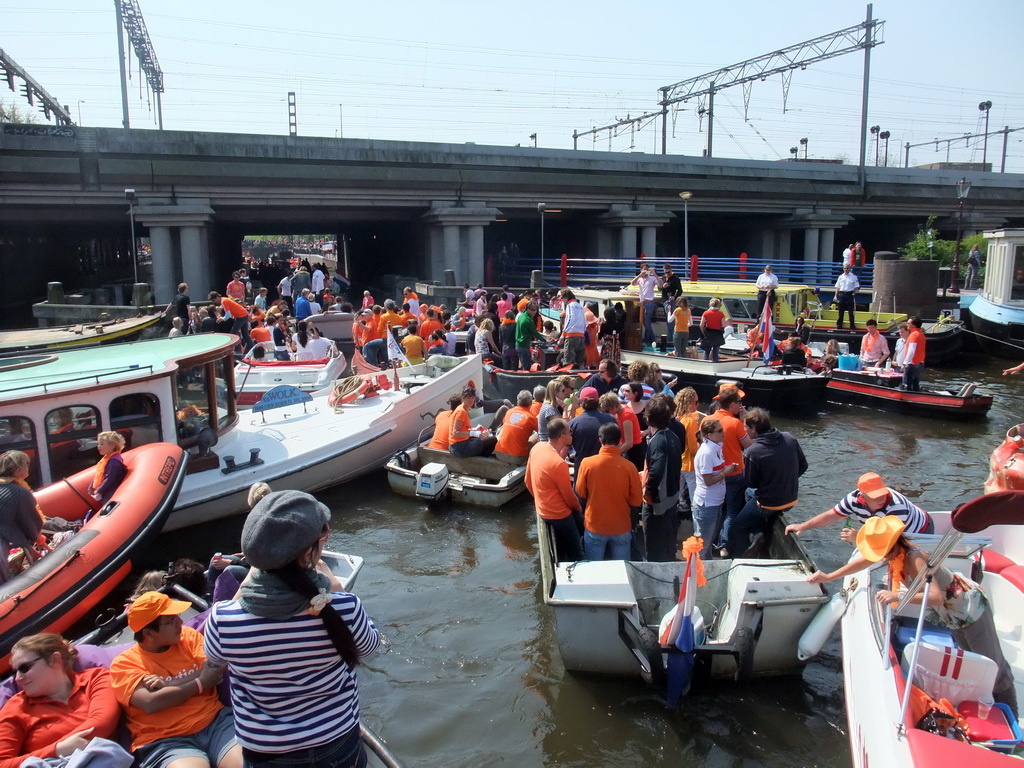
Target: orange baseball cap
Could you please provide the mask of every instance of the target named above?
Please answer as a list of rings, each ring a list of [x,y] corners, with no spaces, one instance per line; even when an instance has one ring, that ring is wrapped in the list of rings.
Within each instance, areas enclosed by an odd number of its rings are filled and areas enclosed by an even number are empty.
[[[138,597],[131,605],[128,610],[128,624],[133,632],[138,632],[161,616],[179,615],[193,606],[187,601],[174,600],[165,594],[155,591],[149,591]]]
[[[857,483],[857,486],[862,495],[873,500],[882,499],[889,495],[889,490],[880,476],[876,473],[872,472],[868,472],[860,476]]]

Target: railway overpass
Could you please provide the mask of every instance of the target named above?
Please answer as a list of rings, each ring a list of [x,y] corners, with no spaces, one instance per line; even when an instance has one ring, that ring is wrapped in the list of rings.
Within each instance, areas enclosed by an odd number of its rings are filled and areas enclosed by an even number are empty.
[[[894,249],[912,237],[929,216],[938,216],[940,229],[955,230],[958,205],[955,184],[964,175],[973,183],[964,211],[964,231],[1024,226],[1024,178],[1017,174],[868,167],[862,189],[856,166],[812,161],[769,162],[665,155],[304,137],[0,124],[0,262],[7,278],[0,286],[0,297],[9,308],[43,297],[47,280],[62,279],[70,288],[92,280],[131,279],[129,219],[125,188],[136,190],[135,224],[138,236],[151,238],[152,274],[140,271],[140,280],[152,281],[158,303],[169,300],[179,279],[189,283],[194,297],[224,286],[238,261],[242,237],[257,234],[344,233],[354,286],[373,284],[383,274],[415,275],[430,282],[452,269],[459,283],[506,279],[494,269],[496,253],[515,242],[522,255],[536,257],[542,247],[539,203],[545,203],[543,248],[553,267],[559,255],[632,260],[643,252],[650,258],[682,261],[685,227],[691,252],[710,257],[748,253],[754,269],[774,258],[835,261],[847,243],[860,239],[869,251]],[[684,222],[683,191],[692,192]]]

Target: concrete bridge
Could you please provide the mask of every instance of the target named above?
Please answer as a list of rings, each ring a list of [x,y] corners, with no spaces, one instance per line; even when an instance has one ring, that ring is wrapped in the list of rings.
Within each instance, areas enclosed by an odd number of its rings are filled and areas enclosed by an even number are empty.
[[[355,286],[378,283],[383,274],[413,275],[436,281],[450,268],[460,283],[503,279],[488,268],[501,247],[516,243],[524,256],[537,257],[541,247],[540,203],[546,203],[544,249],[552,266],[563,251],[574,257],[635,259],[641,251],[650,258],[682,260],[684,236],[683,191],[691,192],[686,219],[691,252],[707,256],[749,254],[753,267],[776,258],[834,262],[847,243],[860,239],[869,251],[894,249],[911,238],[930,215],[940,216],[939,228],[956,229],[956,183],[964,174],[973,183],[964,211],[964,231],[1024,226],[1024,177],[1013,174],[868,167],[863,188],[855,166],[814,162],[767,162],[673,156],[363,140],[96,128],[0,125],[0,258],[5,276],[0,295],[8,307],[43,296],[46,280],[61,279],[70,289],[77,282],[131,278],[129,219],[124,189],[135,188],[139,201],[135,210],[136,233],[152,241],[152,280],[158,303],[169,300],[179,279],[189,283],[194,297],[224,285],[239,262],[239,244],[246,234],[344,233]]]

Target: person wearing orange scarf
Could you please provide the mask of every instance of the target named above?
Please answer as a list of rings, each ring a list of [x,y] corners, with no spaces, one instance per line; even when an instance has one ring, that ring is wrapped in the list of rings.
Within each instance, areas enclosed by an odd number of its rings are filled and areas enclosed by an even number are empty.
[[[127,470],[120,455],[125,446],[125,439],[119,432],[109,431],[100,433],[97,438],[97,449],[102,457],[95,467],[94,476],[88,490],[89,494],[98,501],[101,506],[109,500],[126,475]]]
[[[867,332],[861,342],[860,358],[864,366],[870,366],[881,367],[889,356],[890,352],[886,338],[878,332],[877,323],[872,317],[866,321],[865,326]]]

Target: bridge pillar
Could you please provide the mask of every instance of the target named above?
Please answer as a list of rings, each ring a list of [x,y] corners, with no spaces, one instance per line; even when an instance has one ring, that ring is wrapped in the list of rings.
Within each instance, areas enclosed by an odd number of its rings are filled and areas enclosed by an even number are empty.
[[[630,261],[636,259],[639,254],[637,250],[636,226],[622,226],[619,233],[619,258],[625,261]]]
[[[652,226],[646,226],[641,229],[641,252],[645,253],[649,259],[654,259],[656,255],[656,228]]]
[[[214,212],[207,199],[177,197],[157,195],[140,195],[139,203],[135,209],[136,223],[148,228],[153,250],[153,287],[156,304],[169,302],[175,294],[178,282],[187,282],[192,296],[202,297],[213,288],[207,239],[207,228],[212,219]]]
[[[804,251],[803,257],[805,262],[818,262],[819,233],[819,229],[814,227],[810,227],[805,230]]]
[[[818,261],[827,263],[832,261],[835,248],[834,243],[835,233],[835,229],[828,227],[821,229]]]
[[[648,260],[652,261],[656,258],[657,229],[674,218],[674,214],[670,211],[656,210],[653,205],[637,205],[613,204],[610,210],[596,217],[596,222],[599,228],[598,239],[599,248],[607,248],[610,252],[598,252],[598,258],[618,257],[624,264],[620,267],[631,274],[635,274],[636,260],[641,252],[645,253]],[[600,266],[602,272],[618,271],[613,267]],[[639,251],[637,245],[637,232],[640,228],[641,241]],[[617,250],[612,250],[616,246],[614,235],[617,235]]]
[[[776,234],[775,230],[765,229],[761,231],[761,252],[760,257],[763,262],[768,263],[775,259],[775,244]]]
[[[791,259],[792,241],[790,229],[784,229],[779,231],[779,239],[778,258],[786,260]]]
[[[166,226],[149,226],[149,233],[151,244],[151,255],[153,275],[153,290],[156,304],[162,304],[165,300],[169,303],[176,293],[176,273],[175,264],[176,258],[172,242],[170,228]]]
[[[432,274],[421,276],[426,281],[442,281],[446,270],[454,270],[456,282],[475,284],[484,281],[484,246],[483,227],[502,215],[498,209],[486,207],[481,204],[458,203],[450,201],[435,201],[422,219],[428,227],[426,242],[429,251],[425,260]],[[441,237],[436,236],[437,229],[441,231]]]

